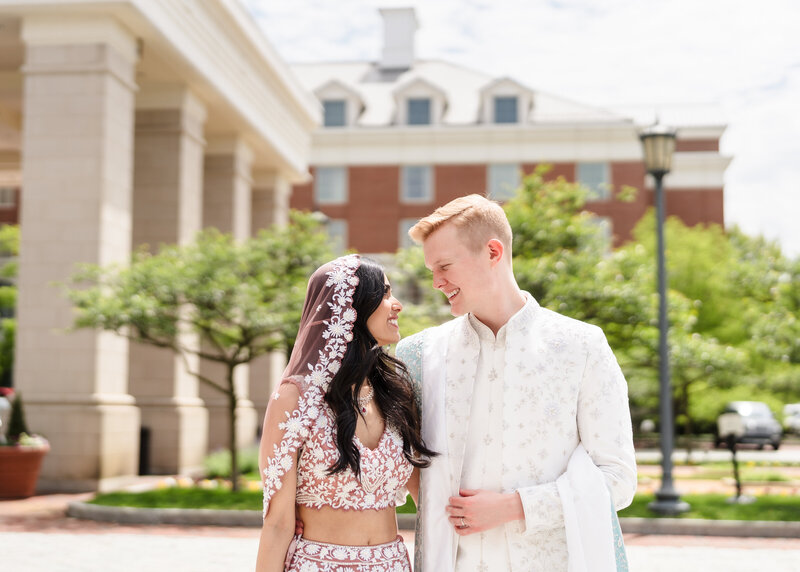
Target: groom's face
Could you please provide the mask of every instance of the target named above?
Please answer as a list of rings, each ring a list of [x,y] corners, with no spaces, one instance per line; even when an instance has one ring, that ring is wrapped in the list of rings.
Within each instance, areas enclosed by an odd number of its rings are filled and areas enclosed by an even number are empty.
[[[475,252],[466,245],[457,228],[451,224],[446,224],[427,237],[423,244],[425,264],[433,272],[433,287],[443,292],[448,299],[453,316],[459,316],[470,312],[474,313],[486,296],[487,273],[489,269],[488,254],[484,257],[481,252]]]

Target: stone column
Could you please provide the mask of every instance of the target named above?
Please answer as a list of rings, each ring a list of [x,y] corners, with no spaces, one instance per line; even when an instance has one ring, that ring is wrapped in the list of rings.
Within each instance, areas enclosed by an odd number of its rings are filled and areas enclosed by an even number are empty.
[[[259,231],[274,225],[284,225],[288,223],[289,203],[292,187],[288,179],[276,171],[256,171],[254,175],[252,195],[252,229],[254,236]],[[257,419],[262,420],[264,416],[269,397],[279,380],[286,365],[287,357],[284,351],[276,351],[259,357],[250,364],[249,387],[249,395],[255,406]]]
[[[273,224],[284,225],[288,223],[289,204],[292,188],[290,181],[276,171],[259,171],[254,174],[252,193],[252,220],[251,225],[254,236],[260,230],[272,226]]]
[[[202,225],[202,187],[204,146],[203,129],[206,113],[205,106],[183,85],[149,85],[143,86],[136,105],[133,217],[133,238],[134,248],[146,243],[154,253],[161,244],[185,244],[192,241]],[[172,351],[133,343],[130,349],[130,390],[140,408],[142,427],[146,429],[149,472],[157,474],[200,473],[207,446],[208,415],[203,402],[199,397],[198,380],[188,370],[197,371],[198,359],[190,357],[188,365]],[[182,342],[189,346],[196,343],[196,337],[187,335]]]
[[[210,139],[207,144],[204,168],[203,227],[214,227],[223,232],[230,233],[238,240],[246,240],[251,234],[252,175],[251,170],[253,154],[249,147],[238,137]],[[249,369],[247,365],[239,365],[235,371],[235,385],[239,400],[237,411],[237,446],[242,447],[252,444],[256,435],[258,420],[248,392]],[[208,445],[210,449],[225,448],[228,443],[228,404],[227,397],[204,383],[200,388],[200,395],[206,404],[209,415]],[[224,384],[224,368],[218,364],[201,360],[200,367],[203,375]]]
[[[75,263],[127,263],[131,250],[131,204],[136,44],[134,36],[112,17],[86,15],[67,19],[43,15],[24,19],[22,33],[25,44],[22,162],[25,201],[21,215],[21,244],[15,381],[25,398],[30,429],[48,436],[52,447],[45,459],[39,483],[41,490],[93,490],[137,474],[139,445],[139,412],[128,392],[128,341],[114,334],[91,331],[67,332],[73,321],[73,310],[52,283],[65,281],[75,270]]]

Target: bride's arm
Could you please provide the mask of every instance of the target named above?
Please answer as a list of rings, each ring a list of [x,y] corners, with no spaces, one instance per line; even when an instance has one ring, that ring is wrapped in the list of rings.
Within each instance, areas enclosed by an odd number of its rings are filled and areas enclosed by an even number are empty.
[[[260,536],[256,568],[257,572],[283,572],[287,552],[295,531],[295,502],[297,478],[297,451],[291,453],[291,467],[280,477],[280,488],[272,493],[265,503],[266,508]],[[268,459],[273,456],[274,446],[281,443],[284,433],[278,424],[286,420],[286,412],[294,411],[299,397],[299,392],[293,384],[283,383],[279,391],[270,401],[265,417],[259,456],[260,474],[263,482]]]

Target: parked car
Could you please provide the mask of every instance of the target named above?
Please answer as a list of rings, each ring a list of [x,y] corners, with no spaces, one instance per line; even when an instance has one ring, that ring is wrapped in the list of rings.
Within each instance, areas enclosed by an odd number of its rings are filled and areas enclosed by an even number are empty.
[[[717,421],[717,434],[714,442],[717,447],[724,443],[726,434],[730,433],[730,427],[741,427],[736,443],[755,443],[759,449],[763,449],[765,445],[769,444],[776,450],[780,447],[783,430],[781,425],[775,418],[766,403],[754,401],[736,401],[727,404]]]
[[[788,404],[784,406],[783,415],[784,413],[784,426],[787,432],[791,432],[800,436],[800,403],[796,403],[794,404]]]

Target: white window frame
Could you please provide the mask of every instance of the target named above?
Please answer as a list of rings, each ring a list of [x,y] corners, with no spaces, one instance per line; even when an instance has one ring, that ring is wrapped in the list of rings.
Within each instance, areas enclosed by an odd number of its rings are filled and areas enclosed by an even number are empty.
[[[519,164],[501,163],[495,163],[487,165],[487,188],[489,196],[494,200],[503,201],[512,199],[521,182],[521,168]],[[506,176],[510,173],[513,168],[514,177],[508,177],[509,181],[501,182],[508,185],[508,189],[497,188],[495,184],[499,178],[506,178],[500,176],[501,171]]]
[[[400,169],[400,202],[406,204],[426,204],[434,201],[434,170],[432,165],[402,165]],[[409,171],[412,169],[424,169],[424,179],[426,188],[423,189],[425,195],[421,197],[411,197],[408,195]]]
[[[314,203],[318,205],[335,205],[346,204],[348,201],[348,169],[344,166],[320,166],[315,168],[313,195]],[[333,186],[333,188],[324,188],[326,185]]]
[[[600,228],[602,236],[606,243],[606,249],[610,251],[613,245],[613,222],[611,217],[595,215],[589,220],[597,227]]]
[[[598,161],[583,161],[576,164],[576,170],[575,174],[576,182],[588,188],[592,192],[588,198],[589,201],[604,201],[611,198],[610,166],[608,162]],[[598,166],[602,168],[601,180],[599,183],[582,177],[581,172],[582,167],[596,167]]]

